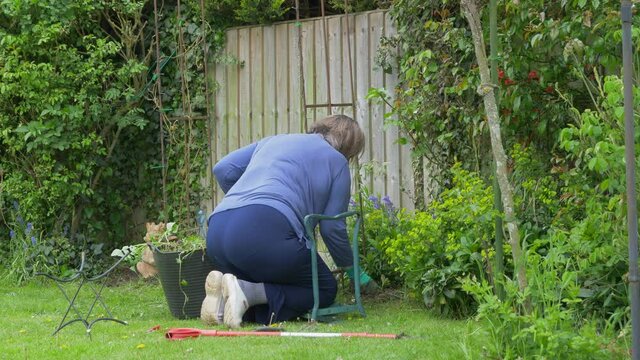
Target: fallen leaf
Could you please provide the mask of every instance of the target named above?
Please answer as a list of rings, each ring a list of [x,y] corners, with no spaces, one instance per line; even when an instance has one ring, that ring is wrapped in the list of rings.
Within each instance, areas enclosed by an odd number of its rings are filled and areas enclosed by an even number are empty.
[[[150,333],[156,331],[160,329],[160,325],[156,325],[151,328],[147,330],[147,333]]]

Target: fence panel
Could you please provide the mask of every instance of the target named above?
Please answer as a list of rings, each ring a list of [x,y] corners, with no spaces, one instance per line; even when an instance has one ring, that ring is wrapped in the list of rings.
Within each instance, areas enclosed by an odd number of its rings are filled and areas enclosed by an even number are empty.
[[[367,138],[365,151],[360,162],[369,170],[364,176],[363,183],[373,194],[381,196],[388,195],[396,205],[413,209],[413,176],[409,146],[398,144],[399,132],[394,126],[384,126],[384,114],[390,111],[389,105],[369,102],[365,97],[371,87],[384,87],[393,96],[397,75],[384,72],[374,61],[382,36],[392,36],[396,31],[387,11],[382,10],[353,14],[326,17],[326,47],[324,22],[319,18],[303,20],[298,23],[291,21],[271,25],[234,28],[228,30],[225,53],[238,60],[237,65],[219,64],[214,67],[213,76],[218,85],[214,99],[215,149],[211,155],[215,163],[227,153],[262,137],[282,133],[302,132],[312,122],[330,113],[353,115],[353,102],[356,113],[355,119],[361,124]],[[327,104],[330,96],[332,107],[308,107],[306,120],[301,89],[305,89],[306,105]],[[216,204],[224,195],[219,188],[213,195]],[[297,43],[302,36],[302,55]],[[355,100],[352,95],[352,82],[355,89]],[[304,76],[304,84],[301,83],[301,68]]]

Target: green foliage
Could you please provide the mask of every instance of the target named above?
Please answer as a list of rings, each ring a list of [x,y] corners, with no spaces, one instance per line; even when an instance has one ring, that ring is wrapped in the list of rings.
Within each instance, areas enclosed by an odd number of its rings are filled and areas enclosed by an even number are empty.
[[[596,97],[603,100],[593,110],[587,109],[581,113],[574,111],[576,123],[571,124],[560,132],[560,147],[568,153],[568,159],[576,168],[581,169],[591,182],[595,182],[599,190],[606,193],[615,194],[623,192],[625,188],[624,135],[622,81],[616,76],[605,76],[603,83],[596,73],[596,84],[586,83],[596,88]],[[635,107],[640,108],[640,89],[636,87],[634,91]],[[640,138],[640,131],[636,130],[636,150],[640,149],[637,143]]]
[[[221,57],[220,50],[224,41],[219,27],[214,27],[209,35],[208,27],[202,28],[200,6],[198,1],[182,3],[178,13],[177,4],[167,5],[163,10],[159,25],[161,62],[165,64],[162,70],[162,116],[155,106],[160,100],[158,94],[154,94],[153,103],[146,104],[147,111],[157,124],[161,115],[165,164],[164,165],[166,180],[162,181],[163,173],[162,155],[158,151],[154,162],[148,165],[149,171],[153,171],[153,179],[156,185],[154,193],[147,205],[149,217],[164,222],[177,222],[189,229],[197,229],[196,215],[207,190],[202,181],[206,176],[208,165],[208,135],[207,124],[209,120],[205,118],[207,107],[206,79],[203,75],[204,71],[204,46],[208,47],[213,62]],[[162,197],[163,186],[166,193],[166,203],[157,203]],[[155,143],[156,150],[160,150],[161,144]]]
[[[626,344],[611,339],[624,339],[628,331],[629,323],[627,271],[628,265],[626,226],[626,206],[623,200],[625,170],[623,153],[624,133],[620,111],[622,83],[616,76],[608,76],[601,83],[596,72],[594,84],[585,76],[585,85],[594,91],[593,109],[572,109],[576,122],[561,130],[558,141],[560,148],[567,152],[555,154],[553,169],[547,169],[529,148],[514,147],[514,177],[519,183],[516,193],[519,211],[529,243],[527,254],[527,273],[529,285],[524,294],[518,291],[516,283],[505,278],[506,297],[500,302],[485,281],[466,281],[465,288],[480,303],[478,317],[490,324],[491,355],[507,358],[545,356],[550,358],[593,359],[626,358]],[[525,297],[532,308],[525,307]]]
[[[547,250],[544,255],[539,254],[536,243],[527,253],[527,273],[529,284],[524,294],[520,291],[516,282],[509,280],[505,281],[505,297],[501,300],[494,294],[491,286],[484,280],[465,279],[463,289],[473,295],[479,304],[477,318],[488,326],[487,331],[490,337],[488,355],[493,358],[515,359],[520,358],[579,359],[626,359],[624,344],[619,344],[614,340],[618,334],[614,333],[614,327],[602,327],[597,315],[586,317],[580,310],[585,294],[580,282],[582,269],[578,262],[566,253],[570,241],[554,238],[547,243]],[[533,304],[533,309],[526,310],[526,303]],[[619,334],[624,337],[624,331]]]
[[[386,252],[385,241],[390,238],[394,238],[400,233],[406,230],[408,223],[408,215],[404,209],[396,209],[389,196],[380,197],[369,194],[368,190],[362,188],[362,207],[359,206],[360,198],[353,200],[350,205],[353,210],[360,211],[364,214],[362,228],[364,235],[360,237],[363,241],[360,247],[360,264],[363,270],[382,287],[396,287],[401,285],[401,277],[392,264]]]
[[[195,234],[196,230],[185,228],[179,224],[175,223],[168,223],[165,231],[157,236],[154,236],[149,239],[150,244],[163,251],[172,252],[179,251],[186,252],[190,252],[204,248],[204,240],[201,235]]]
[[[328,0],[328,5],[337,11],[350,13],[367,11],[371,10],[380,9],[386,9],[391,6],[392,0],[360,0],[350,1],[346,4],[344,0]]]
[[[426,305],[441,313],[457,316],[470,314],[475,305],[470,296],[461,290],[462,279],[472,276],[482,276],[493,255],[489,245],[492,241],[494,212],[491,191],[476,174],[461,169],[457,164],[451,170],[454,175],[452,188],[442,192],[440,200],[433,201],[425,212],[416,212],[407,225],[408,230],[385,240],[386,252],[391,262],[402,275],[407,286],[411,289],[421,293]]]
[[[152,235],[142,243],[127,245],[113,250],[110,255],[117,258],[127,257],[123,261],[130,266],[132,270],[136,271],[135,267],[138,262],[141,261],[144,249],[149,246],[153,249],[158,249],[164,252],[181,252],[180,259],[196,251],[204,248],[205,244],[202,234],[196,234],[197,230],[185,228],[176,223],[168,223],[165,230],[161,233]]]
[[[41,238],[56,242],[64,239],[57,236],[65,225],[71,226],[69,233],[74,249],[90,243],[117,242],[124,236],[125,228],[121,214],[130,212],[130,202],[136,199],[137,182],[126,179],[136,168],[140,155],[120,156],[135,149],[147,122],[137,105],[140,100],[137,84],[146,67],[139,60],[124,57],[124,44],[103,21],[108,14],[119,13],[120,25],[132,23],[142,8],[142,2],[125,1],[129,6],[121,6],[121,1],[109,2],[48,1],[28,2],[0,1],[0,45],[0,170],[2,175],[0,206],[4,230],[9,228],[9,205],[12,199],[19,199],[24,221],[36,224],[42,233]]]
[[[589,216],[574,226],[569,233],[554,229],[545,237],[533,242],[527,253],[527,277],[529,285],[524,293],[520,292],[516,282],[508,279],[504,281],[506,296],[500,301],[486,281],[466,280],[463,289],[474,296],[479,305],[477,318],[488,324],[491,339],[490,356],[500,356],[508,359],[536,357],[571,359],[599,359],[626,358],[624,342],[618,343],[616,338],[623,338],[627,332],[625,319],[628,315],[626,285],[621,281],[625,272],[624,249],[619,238],[610,239],[612,228],[608,212],[588,206]],[[526,310],[525,301],[533,305],[533,309]],[[602,200],[593,200],[592,205],[599,204]]]
[[[480,109],[480,99],[475,94],[475,88],[479,80],[477,71],[469,69],[474,67],[473,46],[457,2],[427,3],[417,0],[401,0],[396,2],[389,12],[397,25],[398,37],[382,40],[382,52],[378,54],[376,61],[385,71],[391,71],[397,62],[399,82],[395,90],[395,103],[391,104],[394,111],[386,115],[387,122],[398,126],[402,135],[400,142],[410,144],[416,157],[427,157],[430,165],[439,169],[433,174],[442,174],[429,178],[443,187],[450,185],[448,169],[459,159],[478,159],[483,125]],[[398,52],[388,48],[399,48],[402,57],[396,59]],[[375,97],[375,92],[369,96]]]
[[[498,30],[499,38],[498,67],[499,106],[503,136],[508,148],[518,143],[547,155],[554,149],[559,132],[571,119],[571,107],[562,97],[568,98],[579,111],[594,107],[590,100],[592,88],[583,84],[582,77],[592,78],[598,73],[618,73],[621,63],[618,13],[619,1],[568,1],[545,3],[542,8],[539,2],[524,1],[517,4],[502,2],[498,4]],[[486,175],[491,171],[485,118],[481,100],[474,91],[480,83],[467,22],[461,13],[457,2],[448,1],[427,3],[417,0],[396,0],[390,12],[396,24],[399,35],[383,39],[375,61],[387,72],[396,71],[400,80],[395,89],[375,90],[369,96],[389,101],[386,93],[395,92],[395,101],[386,117],[389,122],[397,125],[404,137],[401,142],[410,143],[416,156],[424,156],[435,170],[427,181],[438,182],[440,191],[450,185],[449,167],[457,161]],[[485,38],[488,43],[488,26],[485,26]],[[594,168],[605,164],[594,162]],[[634,18],[634,26],[640,21]]]
[[[12,210],[8,212],[9,218],[9,238],[0,255],[7,263],[5,277],[18,284],[24,283],[39,273],[43,273],[55,276],[69,276],[75,267],[79,266],[80,251],[84,250],[88,261],[84,266],[90,275],[98,271],[105,265],[102,253],[103,243],[96,243],[82,236],[77,236],[75,245],[67,238],[68,228],[64,228],[65,233],[54,235],[49,235],[39,229],[37,223],[25,222],[18,201],[13,201]]]
[[[560,180],[558,175],[559,169],[550,169],[546,157],[534,151],[532,147],[524,147],[519,144],[515,144],[511,152],[514,166],[511,176],[514,186],[514,199],[518,215],[521,220],[519,225],[525,239],[538,238],[546,233],[554,221],[560,221],[564,214],[560,211],[562,207],[560,198],[561,188]]]
[[[625,278],[628,267],[627,251],[626,206],[624,200],[625,182],[624,145],[624,131],[622,111],[622,83],[616,76],[607,76],[602,83],[596,73],[594,87],[585,77],[586,85],[594,89],[595,110],[574,111],[576,122],[561,131],[559,139],[560,146],[567,152],[564,175],[567,208],[579,206],[585,211],[572,214],[573,222],[567,220],[553,224],[568,238],[568,252],[578,261],[579,279],[585,295],[583,314],[597,314],[603,319],[616,322],[618,328],[624,326],[627,315],[622,315],[628,303]],[[640,101],[636,98],[635,109],[640,108]],[[639,87],[634,87],[634,94],[640,93]],[[639,138],[639,133],[636,129],[635,139]],[[636,140],[636,152],[640,149]]]
[[[234,26],[246,24],[267,24],[282,19],[289,9],[287,0],[215,0],[207,4],[208,10],[217,17],[223,18],[217,21],[224,21],[224,26]]]

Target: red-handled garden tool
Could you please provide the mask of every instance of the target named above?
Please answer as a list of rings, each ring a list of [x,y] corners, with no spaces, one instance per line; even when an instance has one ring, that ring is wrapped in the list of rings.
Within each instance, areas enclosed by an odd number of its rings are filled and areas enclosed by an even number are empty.
[[[225,337],[250,336],[292,337],[311,337],[315,338],[326,337],[352,337],[398,339],[402,335],[392,334],[379,334],[362,332],[360,333],[324,333],[302,332],[259,331],[232,331],[210,330],[191,328],[174,328],[168,330],[165,336],[170,340],[178,340],[188,338],[196,338],[202,336]]]

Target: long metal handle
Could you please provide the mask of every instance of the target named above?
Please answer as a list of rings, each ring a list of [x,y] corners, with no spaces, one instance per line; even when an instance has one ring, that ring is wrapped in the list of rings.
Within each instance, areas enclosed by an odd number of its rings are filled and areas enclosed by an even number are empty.
[[[635,148],[634,137],[635,133],[634,124],[633,91],[633,79],[632,38],[631,34],[632,22],[632,3],[628,0],[623,0],[621,4],[622,30],[623,68],[624,117],[625,123],[625,151],[626,173],[627,213],[627,224],[629,243],[629,287],[631,306],[632,334],[632,359],[640,360],[640,279],[638,275],[638,231],[637,208],[635,185]]]

